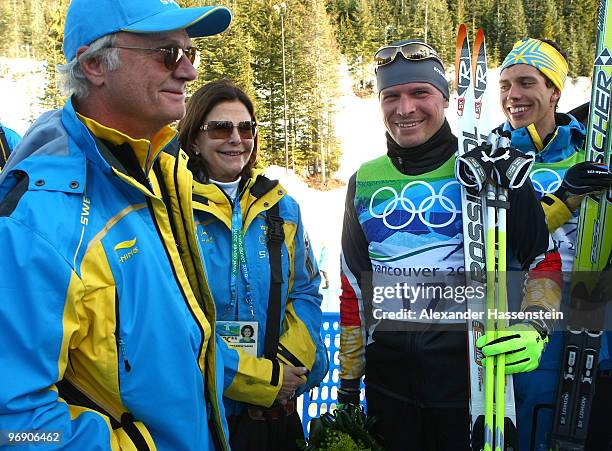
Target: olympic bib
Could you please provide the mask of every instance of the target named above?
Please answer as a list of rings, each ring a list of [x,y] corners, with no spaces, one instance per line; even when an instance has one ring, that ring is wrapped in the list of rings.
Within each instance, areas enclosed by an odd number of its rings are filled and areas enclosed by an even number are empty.
[[[412,224],[415,219],[430,230],[444,228],[454,223],[461,212],[460,197],[456,197],[461,187],[454,179],[441,185],[419,180],[414,180],[404,184],[399,194],[392,185],[386,185],[379,188],[370,196],[369,213],[372,218],[382,219],[384,226],[391,230],[401,230]],[[391,216],[400,219],[397,224],[392,223]]]
[[[365,164],[358,172],[356,182],[355,205],[357,216],[369,244],[369,256],[372,263],[372,280],[374,289],[373,312],[387,315],[383,318],[419,322],[439,322],[440,318],[422,312],[447,312],[465,310],[464,300],[458,302],[464,281],[463,268],[464,263],[463,248],[460,186],[454,176],[454,156],[436,170],[420,176],[407,176],[401,173],[393,166],[388,157],[384,156]],[[462,322],[458,320],[442,318],[442,322]],[[393,318],[395,312],[404,312],[397,315]]]

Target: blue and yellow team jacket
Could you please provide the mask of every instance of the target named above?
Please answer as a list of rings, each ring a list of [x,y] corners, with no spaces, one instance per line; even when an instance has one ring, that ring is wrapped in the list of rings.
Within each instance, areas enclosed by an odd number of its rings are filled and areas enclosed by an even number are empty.
[[[240,184],[240,201],[245,252],[252,297],[253,315],[245,295],[246,282],[241,272],[238,282],[238,300],[234,306],[230,305],[232,202],[216,184],[194,183],[193,205],[199,246],[215,303],[218,320],[258,321],[258,342],[257,357],[223,346],[225,370],[224,399],[227,416],[238,414],[246,403],[267,407],[272,405],[282,385],[282,364],[263,358],[270,282],[270,269],[268,256],[266,211],[279,202],[279,215],[283,218],[284,238],[281,255],[282,265],[281,333],[277,357],[280,363],[311,369],[315,361],[316,341],[319,337],[321,320],[321,296],[319,292],[320,278],[312,250],[302,224],[299,206],[281,185],[260,175]]]
[[[545,143],[533,124],[523,128],[513,129],[508,121],[502,124],[503,131],[511,132],[512,146],[525,153],[530,152],[535,154],[536,161],[530,175],[531,180],[541,201],[549,229],[562,257],[564,274],[567,284],[569,284],[575,254],[576,234],[578,223],[578,212],[572,213],[561,199],[557,198],[554,193],[560,186],[566,171],[574,165],[585,160],[585,155],[583,149],[586,132],[585,127],[570,114],[555,113],[556,129]],[[553,408],[557,394],[564,339],[562,331],[552,334],[542,355],[538,369],[530,373],[517,374],[514,378],[520,445],[520,449],[548,449],[554,412]],[[608,343],[611,343],[612,333],[608,332],[604,337],[600,354],[600,364],[602,368],[611,366]],[[532,433],[534,424],[536,430]]]
[[[540,198],[546,197],[542,203],[547,219],[549,231],[555,233],[567,223],[574,217],[565,204],[553,194],[560,186],[566,171],[575,164],[585,160],[583,149],[586,131],[585,127],[572,116],[568,114],[555,113],[556,129],[545,144],[533,124],[519,129],[513,129],[507,120],[501,127],[505,131],[511,133],[512,146],[524,153],[533,153],[535,157],[535,164],[530,175],[533,184]],[[571,235],[568,230],[573,230],[573,237],[555,237],[564,262],[564,271],[570,271],[573,264],[574,250],[568,248],[567,243],[575,239],[576,219],[571,227],[566,227],[566,235]],[[565,239],[563,243],[558,242]]]
[[[191,201],[192,175],[186,168],[186,155],[179,149],[175,131],[166,126],[152,141],[135,140],[84,117],[79,118],[70,100],[63,109],[45,114],[33,126],[0,177],[0,234],[3,246],[0,255],[0,344],[0,431],[60,431],[61,448],[86,450],[125,449],[192,450],[229,449],[222,401],[222,356],[213,339],[215,310],[202,268],[195,237]],[[100,139],[115,146],[130,146],[148,179],[147,187],[128,175]]]

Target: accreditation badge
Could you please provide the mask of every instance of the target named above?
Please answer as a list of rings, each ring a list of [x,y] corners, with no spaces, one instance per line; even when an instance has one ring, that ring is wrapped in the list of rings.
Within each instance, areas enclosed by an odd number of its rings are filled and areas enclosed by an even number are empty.
[[[253,356],[257,357],[258,324],[256,321],[216,321],[216,331],[231,349],[239,349]]]

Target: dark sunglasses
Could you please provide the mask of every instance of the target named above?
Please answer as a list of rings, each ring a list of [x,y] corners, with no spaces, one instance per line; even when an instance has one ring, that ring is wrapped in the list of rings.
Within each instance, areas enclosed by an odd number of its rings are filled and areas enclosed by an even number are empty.
[[[379,49],[374,56],[376,68],[389,64],[394,61],[399,53],[408,60],[415,60],[436,59],[441,65],[442,62],[439,56],[433,48],[428,45],[423,43],[414,42],[412,43],[408,43],[397,46],[386,46]]]
[[[184,49],[176,45],[172,46],[157,48],[149,48],[130,46],[119,46],[111,46],[111,48],[115,48],[137,50],[153,51],[162,53],[164,56],[164,64],[167,69],[173,72],[178,66],[182,57],[185,56],[194,67],[198,54],[196,47],[191,47]]]
[[[208,136],[212,139],[228,139],[232,134],[234,127],[238,129],[239,136],[243,139],[252,139],[256,136],[257,130],[256,121],[241,121],[236,125],[231,121],[210,121],[202,126],[200,130],[208,133]]]

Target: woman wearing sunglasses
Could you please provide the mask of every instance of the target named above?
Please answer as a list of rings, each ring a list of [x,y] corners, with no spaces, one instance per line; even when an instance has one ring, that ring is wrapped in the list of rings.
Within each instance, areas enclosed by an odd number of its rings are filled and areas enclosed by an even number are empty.
[[[303,227],[298,204],[277,181],[270,180],[253,169],[257,153],[257,126],[252,102],[243,91],[227,80],[206,84],[193,95],[189,102],[186,115],[179,125],[181,145],[189,156],[188,166],[194,177],[193,207],[200,250],[206,271],[208,286],[215,302],[217,342],[225,362],[224,400],[232,450],[296,450],[296,439],[303,438],[301,423],[295,408],[295,398],[305,386],[306,376],[313,369],[320,340],[319,332],[321,317],[318,270]],[[253,330],[251,342],[240,341],[240,331],[246,328]]]

